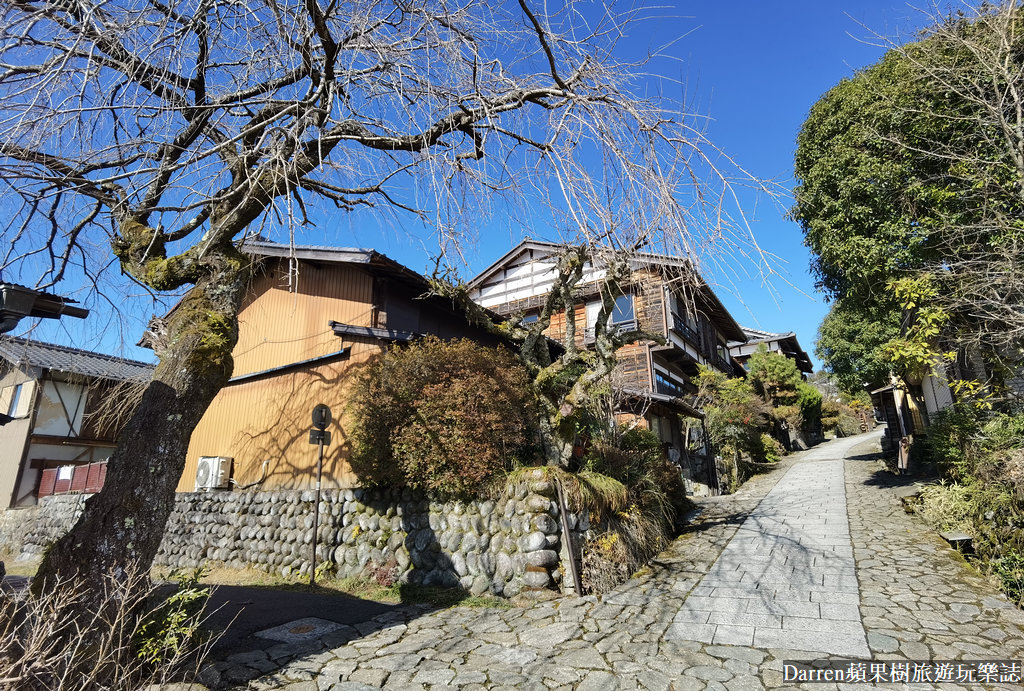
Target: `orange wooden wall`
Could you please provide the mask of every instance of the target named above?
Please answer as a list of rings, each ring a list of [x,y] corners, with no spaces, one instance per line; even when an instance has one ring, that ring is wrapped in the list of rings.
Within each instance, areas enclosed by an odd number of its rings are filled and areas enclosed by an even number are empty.
[[[373,314],[373,277],[352,265],[313,265],[302,262],[296,291],[288,291],[286,263],[280,260],[256,278],[239,316],[239,340],[234,352],[234,378],[334,353],[344,345],[352,348],[346,358],[229,384],[219,393],[193,433],[178,491],[193,491],[198,456],[225,456],[234,458],[232,477],[241,485],[260,479],[262,461],[269,459],[268,477],[259,489],[313,488],[318,447],[308,443],[311,409],[319,402],[331,407],[335,419],[330,428],[334,437],[332,445],[325,450],[324,487],[351,486],[356,483],[346,461],[348,448],[338,420],[344,415],[349,380],[354,371],[384,347],[372,339],[342,340],[329,327],[330,320],[370,327]]]
[[[334,352],[340,347],[340,341],[327,324],[332,320],[360,326],[372,326],[373,277],[352,265],[313,265],[301,261],[296,290],[289,291],[286,261],[270,263],[267,271],[254,279],[253,287],[239,314],[239,340],[233,353],[235,362],[234,377],[285,365]]]

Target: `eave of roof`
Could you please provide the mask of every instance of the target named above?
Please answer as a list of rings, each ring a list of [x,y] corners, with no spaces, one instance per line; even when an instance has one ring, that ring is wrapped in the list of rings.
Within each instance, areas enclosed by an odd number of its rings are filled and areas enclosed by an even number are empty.
[[[27,339],[6,336],[0,338],[0,356],[18,367],[31,366],[53,371],[119,381],[149,381],[156,366],[151,364],[117,357],[100,353]]]
[[[631,388],[625,388],[621,390],[625,395],[662,404],[676,407],[681,410],[689,417],[704,419],[704,413],[688,403],[683,398],[666,394],[644,390]]]
[[[784,354],[794,359],[797,363],[800,370],[806,373],[813,373],[813,365],[807,352],[801,348],[795,332],[775,333],[743,326],[742,329],[748,338],[746,342],[729,343],[729,347],[748,345],[756,345],[762,343],[787,341],[791,347],[783,350]]]
[[[256,240],[246,240],[240,247],[241,251],[255,256],[283,258],[293,258],[314,263],[347,264],[363,265],[369,269],[390,275],[425,289],[431,286],[425,277],[383,254],[371,249],[304,245],[289,245]]]

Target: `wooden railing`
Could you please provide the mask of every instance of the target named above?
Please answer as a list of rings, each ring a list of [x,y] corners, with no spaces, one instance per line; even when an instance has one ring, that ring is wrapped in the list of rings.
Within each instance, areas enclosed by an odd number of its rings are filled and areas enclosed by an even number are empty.
[[[46,468],[41,473],[39,486],[37,490],[37,498],[54,495],[73,493],[95,493],[102,489],[105,479],[107,467],[107,461],[93,463]]]

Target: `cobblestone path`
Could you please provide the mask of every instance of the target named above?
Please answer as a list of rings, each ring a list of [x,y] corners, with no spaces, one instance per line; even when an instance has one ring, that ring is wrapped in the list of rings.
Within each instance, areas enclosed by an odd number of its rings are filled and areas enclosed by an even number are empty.
[[[686,599],[666,637],[671,640],[693,640],[707,643],[790,649],[854,657],[867,657],[869,652],[859,610],[860,599],[849,529],[842,459],[816,461],[823,454],[842,454],[853,442],[847,440],[820,451],[812,451],[798,464],[792,466],[746,519],[710,571]]]
[[[703,501],[700,521],[636,577],[605,597],[563,598],[515,609],[454,608],[430,613],[418,607],[389,613],[360,626],[338,628],[323,637],[298,644],[278,644],[227,658],[207,678],[212,685],[297,691],[445,688],[478,689],[650,689],[737,690],[774,688],[863,689],[866,685],[816,683],[792,686],[783,683],[782,660],[860,657],[875,660],[1021,659],[1024,654],[1024,615],[961,561],[927,526],[903,512],[878,463],[855,457],[840,461],[861,438],[830,443],[784,460],[775,471],[752,479],[735,495]],[[983,688],[953,683],[883,685],[878,688],[949,689]],[[996,684],[986,688],[1021,688],[1018,684]]]

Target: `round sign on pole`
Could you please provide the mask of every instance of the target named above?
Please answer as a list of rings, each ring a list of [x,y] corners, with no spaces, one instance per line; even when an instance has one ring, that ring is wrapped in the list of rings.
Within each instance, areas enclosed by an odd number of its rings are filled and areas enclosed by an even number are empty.
[[[331,422],[332,418],[330,407],[324,404],[317,404],[312,411],[312,419],[313,427],[320,430],[325,430]]]

